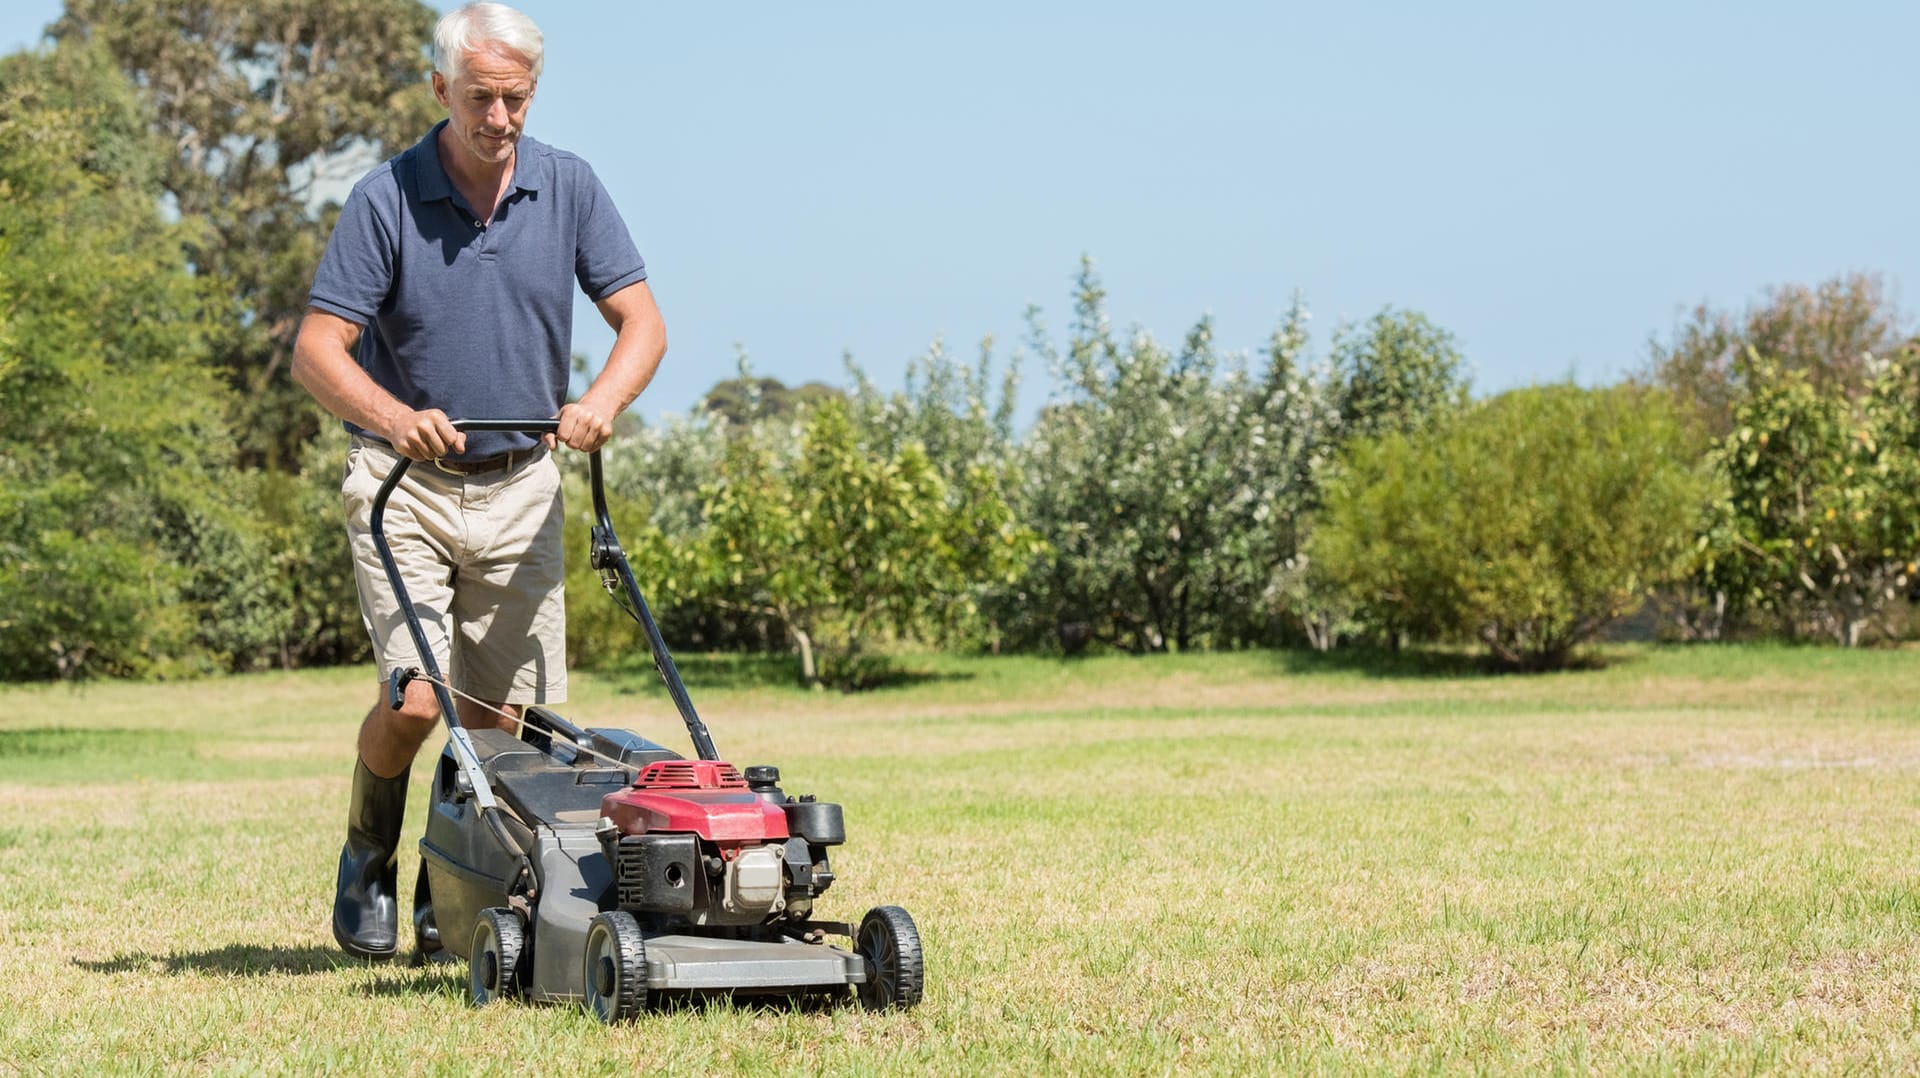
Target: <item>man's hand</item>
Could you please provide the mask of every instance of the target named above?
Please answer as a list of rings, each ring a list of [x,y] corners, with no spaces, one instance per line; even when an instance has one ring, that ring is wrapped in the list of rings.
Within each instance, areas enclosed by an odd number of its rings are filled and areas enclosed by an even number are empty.
[[[543,438],[549,449],[555,448],[556,443],[563,443],[576,451],[591,452],[599,449],[610,439],[613,430],[611,417],[604,416],[593,406],[584,400],[564,405],[557,415],[558,425],[556,433]]]
[[[436,409],[413,411],[403,409],[388,425],[384,433],[389,444],[400,454],[415,461],[426,461],[465,451],[466,435],[456,430],[444,412]]]

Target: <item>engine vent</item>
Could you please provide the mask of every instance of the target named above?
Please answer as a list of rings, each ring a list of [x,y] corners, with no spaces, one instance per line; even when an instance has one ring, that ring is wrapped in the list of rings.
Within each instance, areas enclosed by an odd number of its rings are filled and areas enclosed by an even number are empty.
[[[731,764],[720,761],[694,760],[672,760],[651,762],[641,771],[634,784],[635,788],[651,790],[696,789],[745,789],[748,785],[742,774]]]
[[[694,873],[697,863],[695,838],[690,835],[624,836],[619,841],[615,861],[618,896],[622,908],[646,912],[689,913],[694,906]]]

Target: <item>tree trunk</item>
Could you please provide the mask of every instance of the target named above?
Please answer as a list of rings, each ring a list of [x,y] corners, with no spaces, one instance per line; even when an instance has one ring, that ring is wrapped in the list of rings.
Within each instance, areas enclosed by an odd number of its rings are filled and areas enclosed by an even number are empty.
[[[800,652],[803,682],[809,687],[817,687],[819,683],[811,640],[808,633],[796,625],[789,623],[788,629]]]

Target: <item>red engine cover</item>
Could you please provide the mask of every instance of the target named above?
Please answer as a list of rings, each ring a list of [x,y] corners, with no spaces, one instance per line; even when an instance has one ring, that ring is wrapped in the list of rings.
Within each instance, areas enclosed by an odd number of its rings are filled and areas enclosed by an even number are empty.
[[[717,761],[663,761],[646,765],[632,787],[604,796],[600,814],[613,820],[623,835],[669,832],[691,833],[716,843],[745,844],[787,839],[789,834],[784,809],[766,802],[749,791],[746,781],[732,765]]]

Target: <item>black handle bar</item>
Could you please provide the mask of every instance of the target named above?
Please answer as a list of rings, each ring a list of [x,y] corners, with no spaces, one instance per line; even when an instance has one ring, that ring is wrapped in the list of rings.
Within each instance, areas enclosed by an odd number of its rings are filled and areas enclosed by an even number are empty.
[[[628,612],[643,629],[656,668],[685,724],[699,760],[719,760],[707,728],[698,716],[661,633],[640,590],[612,526],[605,498],[600,451],[590,453],[590,484],[596,523],[591,532],[590,560],[593,567],[616,580],[626,594]],[[450,732],[458,726],[455,706],[384,535],[384,511],[391,494],[414,461],[401,455],[382,483],[372,504],[370,527],[372,537],[414,643],[423,671],[429,676],[445,723]],[[482,418],[454,420],[452,424],[459,431],[513,432],[544,435],[557,432],[557,418],[523,419]]]
[[[559,422],[557,418],[537,419],[472,418],[451,421],[456,431],[501,432],[523,433],[541,435],[557,433]]]

